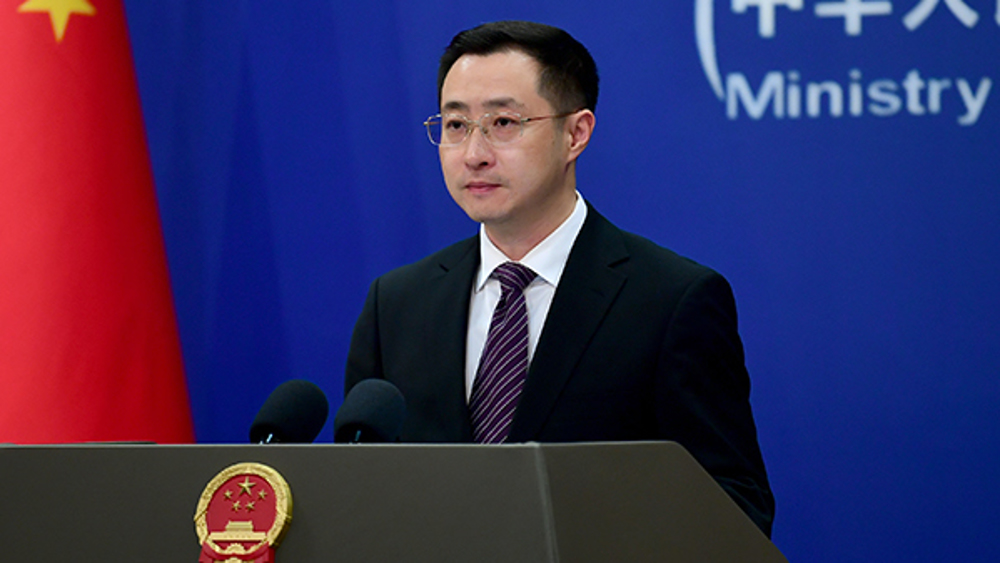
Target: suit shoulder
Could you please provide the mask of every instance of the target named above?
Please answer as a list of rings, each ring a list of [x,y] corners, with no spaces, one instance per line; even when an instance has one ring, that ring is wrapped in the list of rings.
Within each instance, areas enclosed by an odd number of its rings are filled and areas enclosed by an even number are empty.
[[[643,236],[623,230],[604,217],[591,206],[587,221],[578,238],[580,254],[592,257],[599,263],[603,263],[624,274],[641,285],[653,284],[662,290],[683,291],[687,287],[711,280],[721,280],[725,283],[724,278],[714,270],[689,258],[683,256]]]
[[[381,284],[410,283],[415,279],[422,279],[448,271],[464,261],[477,256],[471,255],[478,247],[478,236],[473,236],[441,249],[415,262],[398,267],[380,276],[377,281]]]
[[[661,274],[661,279],[671,279],[688,283],[707,277],[723,277],[713,269],[690,258],[682,255],[643,236],[616,228],[621,236],[622,242],[628,253],[631,266],[639,271]]]

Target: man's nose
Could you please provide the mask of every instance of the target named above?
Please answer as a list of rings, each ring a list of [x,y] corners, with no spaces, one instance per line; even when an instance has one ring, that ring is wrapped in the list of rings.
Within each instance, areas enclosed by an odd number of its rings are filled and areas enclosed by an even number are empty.
[[[493,153],[492,146],[486,136],[481,126],[476,126],[470,131],[469,136],[466,140],[467,144],[465,153],[467,166],[475,168],[480,168],[491,164],[493,160]]]

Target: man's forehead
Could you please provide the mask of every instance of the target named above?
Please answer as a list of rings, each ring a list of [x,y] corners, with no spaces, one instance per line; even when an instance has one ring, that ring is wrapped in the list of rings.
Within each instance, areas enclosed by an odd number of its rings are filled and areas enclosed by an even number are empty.
[[[538,95],[538,85],[540,66],[533,57],[519,50],[509,50],[484,55],[476,54],[466,54],[459,58],[448,72],[442,85],[442,111],[465,111],[479,109],[484,111],[505,110],[517,111],[528,107]]]

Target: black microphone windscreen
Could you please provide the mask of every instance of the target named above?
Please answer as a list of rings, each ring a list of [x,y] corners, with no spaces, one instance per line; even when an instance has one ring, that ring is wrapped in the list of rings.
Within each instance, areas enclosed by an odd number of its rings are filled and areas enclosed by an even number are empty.
[[[365,379],[355,385],[346,396],[344,402],[336,414],[334,421],[334,442],[341,443],[367,442],[371,443],[396,441],[401,431],[406,412],[405,399],[397,387],[390,382],[380,379]]]
[[[251,426],[249,435],[251,443],[273,442],[294,443],[310,443],[317,437],[328,417],[329,406],[326,396],[320,388],[311,382],[304,380],[290,380],[279,385],[269,396],[257,414]]]

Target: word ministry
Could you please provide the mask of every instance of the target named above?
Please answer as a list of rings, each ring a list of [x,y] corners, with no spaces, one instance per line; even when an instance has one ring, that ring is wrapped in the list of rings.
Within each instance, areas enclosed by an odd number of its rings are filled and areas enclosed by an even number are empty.
[[[884,78],[864,82],[862,72],[856,68],[848,71],[848,80],[843,84],[833,80],[803,82],[799,71],[770,71],[765,74],[759,88],[755,92],[746,76],[738,71],[726,75],[725,97],[727,118],[734,120],[740,116],[740,107],[750,119],[761,120],[770,106],[775,118],[799,119],[803,117],[818,118],[825,116],[839,118],[845,116],[860,117],[866,113],[881,117],[888,117],[904,112],[914,116],[933,115],[960,110],[957,121],[960,125],[971,126],[978,122],[993,86],[990,77],[982,77],[974,89],[970,81],[964,78],[923,78],[919,70],[910,70],[901,81]],[[962,106],[955,105],[956,97]]]

